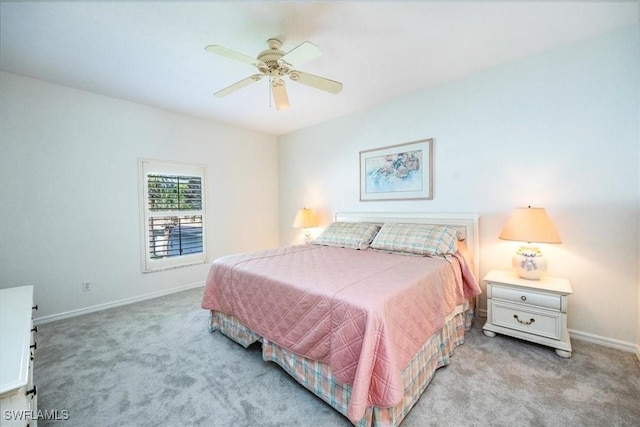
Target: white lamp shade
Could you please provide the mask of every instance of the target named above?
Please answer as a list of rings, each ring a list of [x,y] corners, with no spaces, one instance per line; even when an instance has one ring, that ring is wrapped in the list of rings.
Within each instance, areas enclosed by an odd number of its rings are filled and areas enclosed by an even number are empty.
[[[562,243],[559,236],[546,212],[544,208],[537,208],[527,207],[525,208],[516,208],[506,224],[502,232],[499,236],[500,239],[526,242],[547,243]]]
[[[307,208],[302,209],[298,210],[292,226],[295,228],[309,228],[318,226],[318,221],[312,210]]]

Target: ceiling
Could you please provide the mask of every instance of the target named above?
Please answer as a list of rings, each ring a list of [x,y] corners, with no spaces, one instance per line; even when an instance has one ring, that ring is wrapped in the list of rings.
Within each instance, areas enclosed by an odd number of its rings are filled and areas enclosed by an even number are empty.
[[[444,83],[562,45],[577,42],[617,28],[638,23],[639,2],[463,1],[331,1],[309,2],[296,1],[64,2],[14,2],[0,1],[0,70],[106,95],[272,134],[279,135],[381,104],[401,95]],[[270,100],[268,81],[262,80],[223,98],[214,98],[213,93],[255,73],[255,67],[204,51],[205,46],[212,44],[222,45],[253,57],[266,48],[268,38],[281,39],[285,53],[306,40],[316,44],[323,52],[322,56],[299,66],[300,70],[342,82],[345,86],[341,93],[334,95],[291,81],[286,82],[291,106],[289,110],[277,111]]]

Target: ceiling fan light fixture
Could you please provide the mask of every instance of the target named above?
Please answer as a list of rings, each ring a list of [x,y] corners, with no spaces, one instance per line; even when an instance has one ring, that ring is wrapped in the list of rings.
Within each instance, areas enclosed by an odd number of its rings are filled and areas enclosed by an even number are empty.
[[[292,81],[316,88],[334,94],[339,93],[342,89],[342,83],[293,69],[297,65],[311,60],[321,55],[321,51],[315,44],[305,41],[286,53],[280,50],[282,43],[279,39],[267,39],[267,50],[261,52],[256,59],[222,46],[210,45],[205,48],[206,51],[255,66],[260,73],[243,79],[215,93],[215,97],[224,97],[254,82],[258,81],[263,77],[269,77],[271,89],[277,110],[285,110],[289,108],[289,102],[285,84],[282,77],[289,76]]]
[[[273,78],[271,82],[273,96],[277,111],[278,110],[285,110],[289,109],[289,102],[284,81],[279,78]]]

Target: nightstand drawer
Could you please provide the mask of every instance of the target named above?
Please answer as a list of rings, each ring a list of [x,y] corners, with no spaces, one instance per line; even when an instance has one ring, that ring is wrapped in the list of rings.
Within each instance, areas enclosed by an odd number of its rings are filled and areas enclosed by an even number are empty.
[[[504,327],[558,340],[563,339],[562,323],[561,319],[562,313],[557,313],[547,312],[523,306],[491,300],[491,323],[495,325]]]
[[[560,311],[561,309],[561,297],[558,295],[554,295],[547,293],[544,294],[524,289],[516,289],[493,284],[492,284],[490,297],[492,298],[521,303]]]

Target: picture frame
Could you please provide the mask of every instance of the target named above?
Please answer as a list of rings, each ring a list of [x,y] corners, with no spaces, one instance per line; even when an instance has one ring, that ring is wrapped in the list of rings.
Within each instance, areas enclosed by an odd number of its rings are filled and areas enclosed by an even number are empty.
[[[425,139],[416,141],[368,150],[360,151],[360,201],[405,200],[433,200],[433,139]]]

